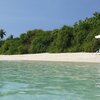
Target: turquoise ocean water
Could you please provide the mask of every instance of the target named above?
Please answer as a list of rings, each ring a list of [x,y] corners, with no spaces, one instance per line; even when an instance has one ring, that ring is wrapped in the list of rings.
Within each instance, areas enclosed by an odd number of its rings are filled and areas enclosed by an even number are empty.
[[[55,62],[41,62],[23,61],[0,61],[0,100],[100,100],[100,64],[84,63],[75,63]]]

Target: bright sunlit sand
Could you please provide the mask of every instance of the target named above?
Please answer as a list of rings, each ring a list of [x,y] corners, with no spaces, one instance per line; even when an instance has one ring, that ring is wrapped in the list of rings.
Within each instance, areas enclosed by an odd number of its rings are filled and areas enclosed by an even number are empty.
[[[72,62],[93,62],[100,63],[100,53],[53,53],[55,54],[51,53],[42,53],[40,54],[31,54],[17,55],[0,55],[0,60],[25,60],[40,61],[57,61]]]

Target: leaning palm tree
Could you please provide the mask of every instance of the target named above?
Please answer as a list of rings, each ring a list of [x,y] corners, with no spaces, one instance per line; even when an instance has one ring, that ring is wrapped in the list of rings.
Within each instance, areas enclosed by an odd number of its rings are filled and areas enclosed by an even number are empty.
[[[2,29],[0,29],[0,38],[3,39],[5,37],[3,36],[7,34],[5,34],[6,32]]]

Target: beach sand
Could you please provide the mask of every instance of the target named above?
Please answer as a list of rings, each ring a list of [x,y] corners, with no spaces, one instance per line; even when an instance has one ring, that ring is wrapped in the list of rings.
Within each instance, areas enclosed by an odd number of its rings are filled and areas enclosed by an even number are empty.
[[[89,62],[96,63],[100,63],[100,53],[42,53],[38,54],[31,54],[17,55],[0,55],[0,59],[1,61],[6,60],[8,61],[19,60],[19,61],[22,60],[37,61],[56,61],[71,62]]]

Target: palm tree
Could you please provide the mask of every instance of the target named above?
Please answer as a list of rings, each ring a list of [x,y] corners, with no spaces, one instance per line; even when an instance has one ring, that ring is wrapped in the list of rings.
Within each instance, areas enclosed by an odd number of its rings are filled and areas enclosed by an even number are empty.
[[[3,39],[5,37],[3,36],[7,34],[5,34],[6,32],[2,29],[0,29],[0,38]]]
[[[11,35],[6,39],[10,40],[14,38],[13,35]]]

